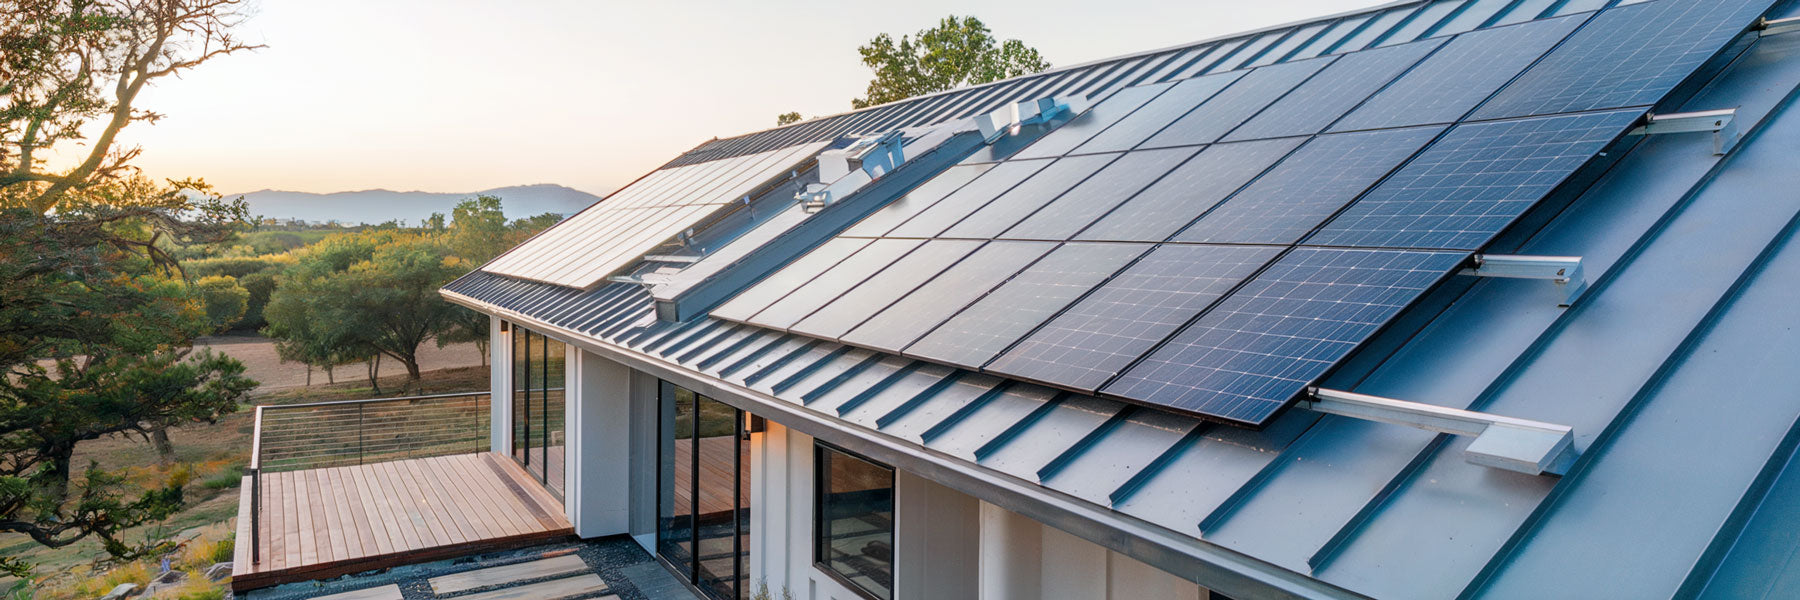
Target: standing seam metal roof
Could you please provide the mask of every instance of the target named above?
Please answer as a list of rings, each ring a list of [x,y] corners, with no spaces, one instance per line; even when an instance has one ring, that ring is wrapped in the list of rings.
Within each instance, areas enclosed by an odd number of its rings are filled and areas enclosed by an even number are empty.
[[[1583,256],[1592,288],[1576,307],[1559,310],[1553,286],[1530,280],[1483,279],[1453,291],[1433,310],[1407,316],[1424,322],[1409,338],[1387,336],[1325,383],[1328,387],[1573,425],[1582,457],[1565,478],[1537,477],[1479,467],[1461,460],[1466,439],[1294,409],[1263,431],[1244,430],[707,317],[683,323],[657,322],[646,292],[616,283],[587,292],[475,272],[445,287],[448,297],[498,314],[530,316],[555,335],[679,365],[696,376],[754,389],[857,431],[964,461],[994,477],[1017,480],[1362,595],[1387,598],[1502,597],[1800,597],[1800,546],[1793,537],[1800,478],[1788,467],[1800,442],[1800,404],[1785,384],[1800,346],[1800,315],[1790,305],[1800,287],[1800,248],[1789,243],[1800,224],[1800,175],[1791,164],[1800,151],[1800,116],[1787,110],[1800,83],[1800,35],[1764,37],[1682,108],[1692,110],[1737,106],[1747,139],[1726,157],[1713,157],[1705,134],[1649,137],[1521,247],[1521,253]]]

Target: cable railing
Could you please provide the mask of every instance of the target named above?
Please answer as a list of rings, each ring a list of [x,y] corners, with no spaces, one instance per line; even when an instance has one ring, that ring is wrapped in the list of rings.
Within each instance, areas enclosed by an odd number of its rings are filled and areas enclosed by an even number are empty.
[[[490,446],[490,393],[484,392],[281,405],[256,406],[251,455],[245,474],[251,478],[251,562],[260,565],[262,506],[261,473],[349,466],[443,455],[486,452]]]

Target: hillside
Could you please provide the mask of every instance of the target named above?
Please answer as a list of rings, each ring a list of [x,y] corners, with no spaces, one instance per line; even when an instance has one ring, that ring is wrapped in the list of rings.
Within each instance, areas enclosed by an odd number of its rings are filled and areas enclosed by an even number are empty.
[[[435,211],[449,215],[456,202],[478,195],[493,195],[501,198],[506,215],[510,218],[520,218],[545,213],[572,214],[600,200],[600,196],[554,184],[535,184],[464,193],[442,193],[415,191],[395,191],[382,189],[329,193],[325,194],[276,190],[262,190],[225,196],[231,198],[242,196],[249,202],[251,215],[278,219],[298,219],[315,222],[339,221],[348,224],[371,224],[400,219],[415,225]]]

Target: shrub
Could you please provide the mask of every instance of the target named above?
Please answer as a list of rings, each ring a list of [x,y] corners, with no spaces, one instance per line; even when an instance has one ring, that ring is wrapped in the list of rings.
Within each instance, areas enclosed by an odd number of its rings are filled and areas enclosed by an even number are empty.
[[[202,483],[203,487],[213,490],[220,490],[236,488],[240,487],[245,465],[230,465],[218,473],[204,479]]]

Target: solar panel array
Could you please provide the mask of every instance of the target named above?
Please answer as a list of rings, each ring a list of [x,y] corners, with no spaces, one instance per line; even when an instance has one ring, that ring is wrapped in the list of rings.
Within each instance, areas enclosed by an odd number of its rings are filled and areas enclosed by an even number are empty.
[[[1375,49],[1121,90],[1006,161],[953,167],[713,313],[717,316],[1019,379],[1250,425],[1262,424],[1616,141],[1662,99],[1760,12],[1743,0],[1696,8],[1694,3],[1664,0],[1526,23],[1419,42],[1370,40]],[[1616,87],[1582,91],[1555,83],[1601,77]],[[1607,45],[1604,61],[1588,56]]]
[[[484,271],[575,288],[591,288],[623,268],[635,263],[647,252],[685,230],[704,222],[767,182],[796,168],[827,146],[824,141],[723,160],[656,171],[551,228],[483,266]]]

